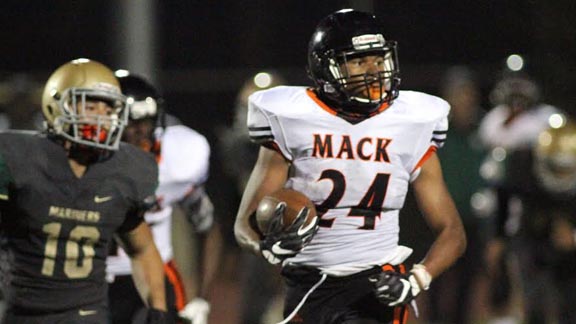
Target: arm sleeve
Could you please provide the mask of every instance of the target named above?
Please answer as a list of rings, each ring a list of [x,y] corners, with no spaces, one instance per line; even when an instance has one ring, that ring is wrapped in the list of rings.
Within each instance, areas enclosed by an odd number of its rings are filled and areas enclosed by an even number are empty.
[[[419,175],[421,166],[427,161],[430,156],[435,153],[437,149],[443,147],[447,138],[448,126],[448,120],[447,115],[439,120],[435,123],[430,137],[426,140],[422,141],[422,145],[418,146],[416,155],[418,158],[417,162],[414,166],[411,173],[410,182],[414,181]]]
[[[123,224],[118,228],[117,232],[124,233],[132,231],[134,229],[141,224],[144,220],[144,212],[141,211],[139,215],[136,213],[139,211],[131,211],[127,216]]]
[[[250,139],[254,142],[258,144],[274,150],[280,153],[287,161],[292,161],[292,156],[286,144],[278,117],[264,110],[261,106],[263,101],[261,97],[261,93],[257,92],[249,97],[249,104],[247,122]]]
[[[144,213],[158,207],[158,203],[155,193],[158,186],[158,167],[155,161],[150,157],[143,161],[138,165],[142,168],[133,169],[136,171],[132,174],[133,180],[133,189],[134,194],[132,206],[128,212],[125,220],[118,230],[120,232],[127,232],[132,230],[142,223],[144,220]]]

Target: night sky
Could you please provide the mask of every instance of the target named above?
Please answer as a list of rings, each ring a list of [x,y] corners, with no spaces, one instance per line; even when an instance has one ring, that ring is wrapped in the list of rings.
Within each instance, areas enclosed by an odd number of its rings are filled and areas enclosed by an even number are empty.
[[[567,0],[389,1],[300,1],[200,1],[162,0],[155,4],[157,27],[155,53],[157,64],[154,79],[171,103],[170,109],[191,126],[211,132],[214,124],[229,124],[236,91],[246,78],[259,69],[281,71],[291,83],[310,84],[305,73],[307,43],[317,22],[332,11],[347,7],[368,7],[387,22],[385,37],[398,41],[403,88],[437,93],[443,71],[453,65],[468,65],[476,72],[484,92],[488,93],[504,66],[504,60],[509,54],[518,53],[526,56],[526,70],[542,85],[543,99],[568,111],[576,110],[576,18],[576,1]],[[117,41],[118,35],[125,32],[119,21],[117,1],[73,1],[1,0],[0,5],[0,76],[6,77],[13,73],[32,74],[41,84],[55,67],[73,58],[86,57],[100,61],[114,68],[121,68]],[[191,113],[191,105],[203,118]]]

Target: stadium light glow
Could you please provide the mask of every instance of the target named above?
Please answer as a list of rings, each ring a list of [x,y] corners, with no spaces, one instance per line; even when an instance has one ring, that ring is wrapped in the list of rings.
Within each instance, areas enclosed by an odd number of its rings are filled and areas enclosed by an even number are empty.
[[[524,65],[524,61],[523,57],[517,54],[513,54],[509,56],[508,57],[506,61],[507,68],[513,71],[519,71],[523,69]]]

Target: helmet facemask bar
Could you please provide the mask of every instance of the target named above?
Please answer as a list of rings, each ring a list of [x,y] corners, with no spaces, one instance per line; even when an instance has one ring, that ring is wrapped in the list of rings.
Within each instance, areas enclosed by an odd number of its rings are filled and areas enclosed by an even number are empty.
[[[360,106],[368,106],[368,110],[378,108],[383,102],[390,102],[398,96],[398,88],[400,80],[396,48],[395,42],[388,42],[383,46],[375,47],[369,47],[363,50],[357,50],[343,51],[337,54],[333,51],[327,52],[328,68],[333,78],[329,84],[339,95],[343,96],[345,101],[353,103]],[[372,56],[379,57],[381,67],[374,71],[361,74],[352,74],[346,67],[349,61],[368,56]]]
[[[82,88],[71,88],[66,90],[58,101],[58,106],[62,112],[54,121],[54,132],[72,142],[92,147],[108,150],[118,150],[121,135],[128,121],[128,110],[126,98],[124,95],[107,91]],[[86,114],[86,101],[97,100],[109,102],[113,109],[113,113],[108,116],[93,114]]]

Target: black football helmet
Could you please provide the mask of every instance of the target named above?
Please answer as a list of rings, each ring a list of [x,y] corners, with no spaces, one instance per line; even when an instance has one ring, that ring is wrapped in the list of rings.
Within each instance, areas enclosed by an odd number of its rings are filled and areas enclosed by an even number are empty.
[[[395,41],[386,40],[383,35],[384,27],[381,21],[371,14],[350,9],[344,9],[331,14],[323,19],[318,25],[310,40],[308,50],[308,72],[310,77],[316,84],[318,93],[322,98],[334,103],[341,114],[357,116],[370,116],[378,111],[379,107],[384,103],[391,103],[398,95],[400,81],[397,54],[397,45]],[[362,75],[351,75],[344,65],[349,60],[369,55],[380,56],[383,61],[383,67],[377,71],[366,73]]]
[[[540,98],[540,91],[536,82],[526,75],[519,73],[511,73],[513,74],[506,75],[500,80],[496,84],[490,94],[490,99],[494,105],[505,105],[511,108],[516,107],[522,109],[528,109],[534,107],[538,102]]]
[[[163,103],[163,99],[157,90],[149,81],[142,77],[131,73],[125,70],[118,70],[114,73],[119,81],[122,93],[128,98],[128,103],[130,106],[129,120],[138,120],[148,118],[158,122],[163,113],[162,105]]]
[[[156,154],[160,154],[160,143],[158,139],[160,138],[166,125],[163,104],[163,99],[154,86],[146,79],[138,75],[132,74],[125,70],[118,70],[114,73],[119,81],[122,93],[127,97],[127,102],[129,106],[129,122],[123,135],[122,140],[135,145],[146,151]]]

